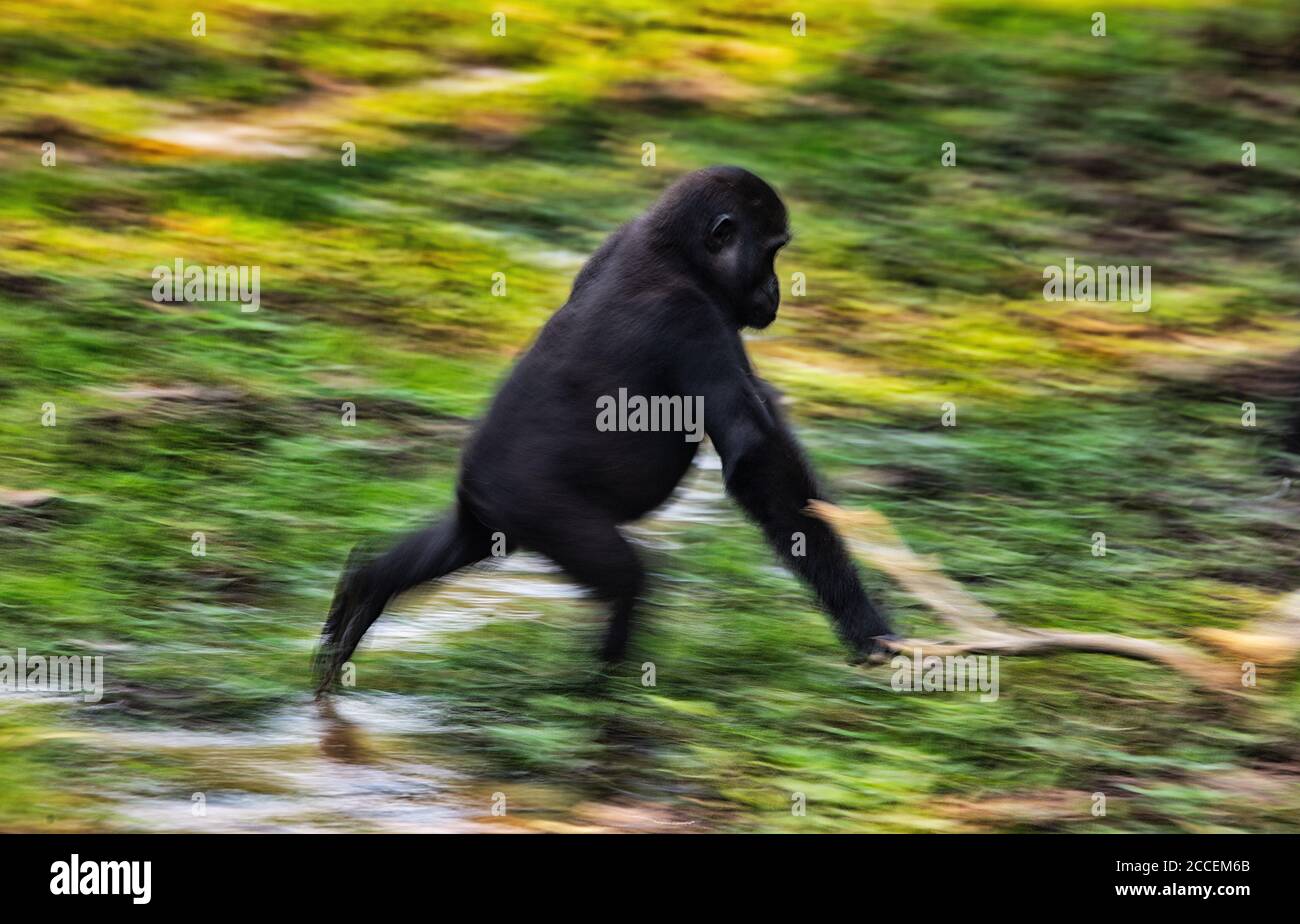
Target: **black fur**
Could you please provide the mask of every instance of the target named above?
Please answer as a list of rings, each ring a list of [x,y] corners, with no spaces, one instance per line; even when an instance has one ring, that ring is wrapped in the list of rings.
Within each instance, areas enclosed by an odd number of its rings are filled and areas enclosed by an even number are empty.
[[[629,395],[703,396],[704,427],[722,459],[727,490],[759,525],[788,565],[812,587],[854,656],[867,657],[890,628],[868,601],[844,547],[828,525],[802,513],[808,499],[823,497],[796,439],[780,413],[774,390],[753,373],[740,336],[741,327],[765,327],[775,319],[780,290],[773,266],[776,253],[789,238],[785,206],[766,182],[738,167],[716,167],[690,174],[671,187],[650,210],[613,234],[580,270],[567,303],[553,315],[509,376],[463,456],[456,507],[443,521],[370,560],[354,555],[341,580],[324,630],[318,670],[323,691],[393,595],[487,557],[493,532],[503,533],[509,546],[541,551],[613,608],[602,655],[609,662],[622,657],[645,572],[618,527],[662,505],[688,469],[698,446],[678,432],[602,432],[596,427],[597,399],[625,388]],[[806,536],[806,556],[790,554],[796,531]]]

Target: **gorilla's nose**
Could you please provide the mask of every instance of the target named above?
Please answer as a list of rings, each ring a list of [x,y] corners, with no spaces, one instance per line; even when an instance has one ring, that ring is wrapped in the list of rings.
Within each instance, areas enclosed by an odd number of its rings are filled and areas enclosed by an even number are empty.
[[[768,282],[766,288],[766,294],[768,298],[772,312],[775,313],[779,306],[781,293],[779,282],[774,275]]]

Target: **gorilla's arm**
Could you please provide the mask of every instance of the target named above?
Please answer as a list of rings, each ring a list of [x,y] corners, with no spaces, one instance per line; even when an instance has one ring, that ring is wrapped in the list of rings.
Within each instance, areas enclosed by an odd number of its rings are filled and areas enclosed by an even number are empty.
[[[876,637],[891,635],[889,625],[868,600],[853,564],[838,536],[826,523],[803,512],[809,499],[825,499],[805,455],[777,406],[777,392],[752,374],[737,337],[720,356],[715,351],[702,378],[705,428],[722,459],[726,489],[760,526],[783,561],[813,588],[823,608],[832,616],[840,636],[858,657],[872,653]],[[803,534],[802,555],[796,553],[797,534]]]

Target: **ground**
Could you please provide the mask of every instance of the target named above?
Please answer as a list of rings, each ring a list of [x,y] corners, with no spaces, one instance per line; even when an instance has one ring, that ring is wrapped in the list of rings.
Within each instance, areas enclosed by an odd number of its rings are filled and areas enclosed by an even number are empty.
[[[511,5],[499,38],[480,4],[288,2],[206,4],[206,36],[172,3],[0,5],[0,344],[0,647],[50,653],[103,653],[109,689],[100,705],[0,694],[0,827],[7,830],[584,829],[780,831],[1295,831],[1300,817],[1299,689],[1293,668],[1268,669],[1247,703],[1225,703],[1159,666],[1091,655],[1006,660],[999,699],[894,693],[887,668],[851,668],[811,599],[721,496],[716,466],[693,472],[684,500],[640,532],[656,579],[633,661],[602,698],[588,690],[600,613],[535,560],[468,576],[388,617],[357,657],[357,685],[324,708],[310,703],[309,655],[340,566],[354,542],[411,526],[449,503],[458,449],[513,357],[561,302],[582,258],[686,169],[736,162],[771,180],[788,202],[796,239],[778,265],[787,293],[779,322],[748,342],[758,369],[790,396],[790,411],[841,504],[882,510],[909,543],[1011,622],[1180,639],[1251,624],[1298,587],[1300,401],[1296,194],[1300,187],[1300,21],[1286,3],[1109,5],[1106,36],[1092,36],[1091,7],[1070,2],[803,4],[808,34],[794,37],[785,7],[723,0],[690,12],[652,3]],[[1044,301],[1042,268],[1065,261],[1153,266],[1153,307]],[[175,261],[261,266],[262,305],[154,303],[151,269]],[[869,571],[871,589],[910,634],[939,631],[926,607]],[[789,296],[792,273],[806,274],[806,296]],[[41,165],[43,142],[57,143],[57,165]],[[1242,166],[1242,143],[1257,145],[1257,166]]]

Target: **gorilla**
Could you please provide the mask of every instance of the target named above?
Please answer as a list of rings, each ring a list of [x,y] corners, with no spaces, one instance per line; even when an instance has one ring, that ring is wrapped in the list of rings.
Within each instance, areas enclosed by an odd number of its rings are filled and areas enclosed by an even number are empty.
[[[776,317],[781,293],[773,260],[790,238],[785,205],[768,183],[744,169],[724,165],[691,173],[672,185],[650,209],[612,234],[579,271],[567,302],[549,319],[502,386],[463,454],[454,509],[378,556],[354,551],[340,579],[317,653],[318,693],[326,689],[393,596],[489,557],[494,545],[539,551],[610,606],[611,615],[600,656],[609,665],[623,657],[646,574],[633,547],[618,529],[663,504],[689,468],[700,441],[666,429],[597,427],[597,409],[616,395],[677,397],[703,406],[703,427],[722,459],[726,490],[761,528],[780,557],[813,589],[855,662],[883,653],[892,637],[887,622],[869,601],[842,543],[829,525],[803,511],[809,499],[825,497],[781,410],[776,391],[755,375],[743,346],[741,329],[768,327]],[[804,554],[794,554],[800,533]]]

